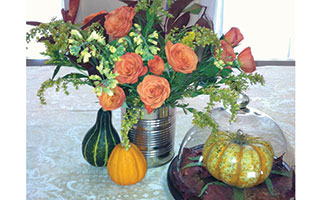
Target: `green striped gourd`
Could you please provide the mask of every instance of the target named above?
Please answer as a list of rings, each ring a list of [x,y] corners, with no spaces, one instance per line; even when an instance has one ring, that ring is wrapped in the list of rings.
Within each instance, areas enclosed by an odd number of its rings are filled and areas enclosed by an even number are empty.
[[[101,107],[97,114],[96,122],[92,128],[88,131],[83,140],[82,145],[82,153],[85,160],[89,163],[94,166],[101,167],[106,166],[109,157],[113,149],[116,145],[120,143],[120,139],[118,134],[112,124],[112,111],[104,111]]]

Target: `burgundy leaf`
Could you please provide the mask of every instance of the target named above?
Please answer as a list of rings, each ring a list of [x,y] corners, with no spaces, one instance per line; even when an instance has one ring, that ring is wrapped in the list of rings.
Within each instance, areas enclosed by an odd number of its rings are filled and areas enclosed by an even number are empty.
[[[171,27],[167,29],[167,33],[169,33],[171,29],[176,27],[180,29],[181,28],[184,26],[185,26],[189,23],[190,17],[190,12],[185,12],[187,13],[184,13],[181,17],[177,18],[177,20],[173,23]]]
[[[88,75],[90,76],[93,75],[97,75],[101,76],[101,75],[97,69],[96,69],[95,65],[91,65],[90,63],[81,63],[83,62],[79,63],[78,64],[84,68],[88,71]],[[77,63],[77,58],[78,57],[76,57],[72,55],[67,55],[68,58],[75,63]],[[93,83],[92,79],[91,82]]]
[[[187,176],[183,178],[184,181],[183,181],[185,185],[189,188],[190,192],[194,194],[195,196],[199,195],[202,189],[205,185],[205,183],[199,178],[201,177],[195,176]]]
[[[62,9],[61,8],[61,12],[64,22],[67,22],[68,20],[68,12],[70,11]]]
[[[146,17],[147,19],[146,15],[146,11],[142,10],[138,11],[140,12],[137,12],[133,20],[133,23],[138,23],[138,25],[140,20],[142,24],[145,25],[147,24],[147,20]]]
[[[228,200],[233,199],[233,192],[231,187],[220,186],[218,185],[212,184],[210,185],[209,185],[206,191],[203,196],[203,200]]]
[[[204,6],[203,6],[200,4],[196,3],[194,4],[191,6],[190,6],[183,11],[184,12],[190,12],[192,14],[199,14]]]
[[[69,16],[73,18],[73,24],[75,19],[76,18],[80,2],[80,0],[70,0],[69,3]]]
[[[173,18],[166,19],[167,24],[166,26],[168,31],[170,29],[171,31],[171,27],[174,22],[176,19],[181,13],[193,0],[175,0],[171,5],[168,11],[169,13],[173,15]]]
[[[212,31],[214,32],[214,24],[212,20],[210,18],[209,21],[210,22]]]
[[[38,42],[47,41],[48,41],[52,44],[56,43],[55,42],[52,36],[48,36],[50,37],[41,37],[38,41]]]
[[[281,155],[281,156],[275,159],[274,160],[272,170],[277,170],[282,171],[283,169],[286,170],[285,166],[283,164],[283,158],[284,154]]]
[[[135,7],[138,2],[139,1],[125,0],[119,0],[122,2],[126,4],[131,7]]]
[[[168,11],[171,15],[172,14],[175,18],[181,14],[181,12],[194,0],[177,0],[173,2],[170,7]]]
[[[88,27],[92,24],[96,22],[99,22],[103,27],[104,25],[105,17],[107,14],[108,13],[105,13],[98,15],[91,19],[88,23],[84,24],[81,28],[83,30]]]
[[[205,27],[211,29],[210,22],[208,21],[203,17],[199,18],[199,20],[195,23],[197,24],[201,27]]]
[[[75,22],[75,21],[77,14],[80,2],[80,0],[70,0],[69,3],[69,10],[67,10],[61,9],[61,12],[64,22],[70,21],[73,25]]]
[[[38,26],[42,23],[41,22],[31,21],[27,21],[26,23],[27,25]]]

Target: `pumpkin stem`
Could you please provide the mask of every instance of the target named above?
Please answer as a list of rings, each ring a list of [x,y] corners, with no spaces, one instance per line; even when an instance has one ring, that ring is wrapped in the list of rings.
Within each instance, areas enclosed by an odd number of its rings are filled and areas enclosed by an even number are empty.
[[[244,133],[240,128],[237,132],[237,133],[235,137],[232,141],[232,142],[240,145],[244,145],[248,144],[248,140],[247,139],[248,135],[246,134],[244,134]]]

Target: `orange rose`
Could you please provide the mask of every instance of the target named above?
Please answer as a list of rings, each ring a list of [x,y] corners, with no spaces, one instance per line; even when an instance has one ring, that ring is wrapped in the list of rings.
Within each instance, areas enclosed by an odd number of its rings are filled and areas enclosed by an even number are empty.
[[[113,96],[110,96],[104,92],[103,92],[101,96],[99,97],[98,98],[100,102],[100,104],[104,110],[114,110],[121,107],[123,104],[125,100],[125,94],[122,88],[118,86],[116,86],[116,87],[113,92],[114,92]]]
[[[105,17],[105,21],[104,25],[107,33],[109,35],[113,38],[120,38],[126,36],[129,32],[132,26],[132,21],[136,13],[135,12],[135,8],[126,6],[123,6],[111,12]]]
[[[198,61],[198,57],[195,53],[190,47],[180,43],[178,43],[174,44],[170,41],[169,40],[165,47],[165,50],[167,58],[168,63],[172,68],[174,71],[184,73],[186,74],[191,73],[195,70],[196,70]]]
[[[165,64],[162,58],[157,55],[156,56],[155,54],[154,59],[148,61],[148,66],[150,70],[150,72],[151,72],[156,75],[161,75],[165,69]]]
[[[243,39],[244,38],[239,29],[235,27],[233,27],[225,34],[224,39],[227,42],[233,47],[237,46]]]
[[[147,111],[149,115],[154,109],[161,107],[163,103],[170,95],[170,86],[168,81],[164,78],[158,76],[152,75],[147,75],[139,85],[138,84],[137,90],[140,96],[140,98],[144,103]]]
[[[86,24],[95,17],[101,14],[105,14],[107,12],[104,10],[99,11],[101,12],[94,13],[86,17],[85,18],[82,23],[82,25],[85,25]]]
[[[114,72],[118,72],[119,74],[120,75],[116,77],[116,80],[118,80],[120,84],[124,84],[129,83],[127,84],[132,84],[137,82],[139,77],[145,75],[148,71],[147,67],[143,67],[143,61],[140,55],[139,55],[135,53],[127,53],[121,57],[120,61],[117,61],[115,64]]]
[[[221,46],[223,50],[222,54],[221,55],[221,59],[225,61],[234,61],[236,57],[236,56],[232,47],[230,44],[223,40],[219,41],[221,42]]]
[[[251,52],[251,48],[250,47],[246,47],[238,56],[238,60],[240,64],[241,69],[245,72],[247,73],[251,73],[256,70],[256,65],[253,57]]]

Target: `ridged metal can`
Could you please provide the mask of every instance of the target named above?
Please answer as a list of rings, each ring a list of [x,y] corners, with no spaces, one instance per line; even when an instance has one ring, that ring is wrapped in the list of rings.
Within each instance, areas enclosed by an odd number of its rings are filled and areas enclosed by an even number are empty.
[[[137,145],[147,160],[148,168],[158,167],[167,163],[173,158],[174,154],[175,123],[175,109],[168,106],[164,106],[153,111],[152,113],[148,114],[146,110],[143,108],[144,117],[138,121],[129,132],[128,136],[131,142]],[[125,108],[121,108],[122,119],[127,109]]]

